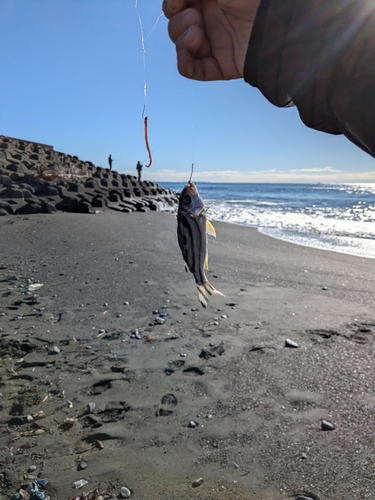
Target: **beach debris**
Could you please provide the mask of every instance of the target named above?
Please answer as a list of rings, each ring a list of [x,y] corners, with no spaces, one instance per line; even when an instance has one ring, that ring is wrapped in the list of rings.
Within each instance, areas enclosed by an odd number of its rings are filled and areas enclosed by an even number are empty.
[[[93,443],[93,447],[94,447],[100,450],[104,448],[104,445],[102,441],[100,440],[95,440]]]
[[[313,498],[309,496],[310,497],[308,497],[304,495],[298,495],[296,498],[296,500],[314,500]]]
[[[40,499],[42,500],[46,500],[47,497],[45,496],[44,492],[40,491],[40,487],[44,488],[47,483],[48,483],[47,479],[38,479],[32,482],[32,488],[30,494],[30,500],[36,500]]]
[[[200,478],[196,480],[192,483],[192,487],[195,488],[199,487],[204,483],[204,479],[202,478]]]
[[[43,410],[41,410],[36,413],[37,414],[32,415],[33,420],[38,420],[46,418],[46,415]]]
[[[13,495],[12,499],[16,499],[29,500],[30,498],[30,497],[29,493],[25,490],[21,488],[22,489],[19,489],[17,493]]]
[[[290,339],[286,339],[285,342],[285,347],[294,348],[298,348],[299,346],[299,344],[294,341]]]
[[[188,427],[191,428],[195,428],[199,426],[200,425],[196,422],[192,420],[190,422],[189,420]]]
[[[28,285],[28,291],[34,291],[38,290],[44,286],[42,283],[33,283]]]
[[[157,317],[156,317],[154,321],[155,325],[161,325],[165,323],[165,318],[164,318],[160,316],[159,316]]]
[[[186,271],[193,274],[196,282],[199,300],[203,308],[207,307],[209,298],[213,294],[223,295],[210,284],[206,277],[205,272],[208,268],[207,234],[216,237],[216,231],[206,217],[206,210],[204,207],[203,201],[199,194],[195,184],[190,179],[180,195],[177,217],[178,222],[177,227],[178,242],[182,253]]]
[[[77,489],[78,489],[86,485],[87,483],[88,485],[88,481],[84,479],[80,479],[82,480],[75,481],[73,484],[73,487]]]
[[[322,420],[321,425],[321,429],[324,431],[331,431],[335,429],[335,427],[331,422],[324,420]]]
[[[39,429],[34,429],[26,431],[20,433],[21,436],[24,437],[36,436],[41,434],[45,432],[44,429],[38,428]]]
[[[130,490],[127,487],[123,486],[122,488],[121,486],[119,497],[123,499],[128,498],[130,498],[131,494]]]

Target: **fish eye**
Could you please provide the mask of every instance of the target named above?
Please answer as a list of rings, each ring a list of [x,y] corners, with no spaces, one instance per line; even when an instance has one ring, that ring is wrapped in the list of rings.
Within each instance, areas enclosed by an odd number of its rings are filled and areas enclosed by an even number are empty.
[[[192,200],[190,195],[186,195],[184,199],[184,202],[187,204],[191,204],[191,202]]]

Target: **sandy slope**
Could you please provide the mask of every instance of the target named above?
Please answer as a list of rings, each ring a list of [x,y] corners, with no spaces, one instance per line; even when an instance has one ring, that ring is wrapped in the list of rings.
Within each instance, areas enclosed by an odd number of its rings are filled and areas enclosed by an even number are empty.
[[[375,315],[374,311],[375,269],[374,260],[320,251],[286,243],[261,235],[256,230],[216,223],[217,240],[210,239],[210,282],[227,296],[213,296],[206,311],[200,308],[192,276],[185,273],[176,239],[176,219],[169,214],[151,213],[79,215],[61,214],[2,217],[0,221],[0,317],[1,386],[0,489],[5,498],[33,480],[26,472],[32,464],[38,468],[30,474],[49,479],[44,493],[57,500],[69,500],[96,489],[117,496],[121,486],[127,486],[136,499],[271,499],[296,498],[299,493],[319,500],[375,498],[374,453],[375,396],[374,357]],[[72,488],[73,482],[85,478],[89,483],[79,491]],[[323,418],[336,426],[331,432],[321,430]],[[160,313],[167,313],[163,325],[153,324]],[[286,338],[298,343],[298,348],[285,347]],[[203,485],[193,489],[192,482],[203,477]],[[45,418],[26,419],[43,410]],[[87,469],[77,470],[82,460],[88,463]],[[37,281],[44,287],[27,291]],[[48,354],[55,345],[61,352]],[[136,328],[141,338],[133,338]]]

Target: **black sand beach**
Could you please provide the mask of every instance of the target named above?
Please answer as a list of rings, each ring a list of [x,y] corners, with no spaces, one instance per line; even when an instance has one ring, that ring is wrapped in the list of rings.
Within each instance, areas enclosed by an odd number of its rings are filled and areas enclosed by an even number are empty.
[[[47,478],[44,495],[53,500],[120,498],[120,487],[127,487],[135,500],[238,499],[273,500],[307,498],[318,500],[375,499],[375,377],[374,372],[375,294],[375,260],[297,246],[264,236],[252,229],[216,222],[217,239],[209,241],[210,262],[209,281],[227,297],[213,296],[206,311],[200,308],[193,277],[185,272],[176,238],[176,220],[172,215],[158,212],[123,214],[109,211],[91,215],[63,213],[0,217],[0,410],[0,498],[9,499],[21,488],[29,494],[34,478]],[[82,479],[88,483],[76,490],[73,483]]]

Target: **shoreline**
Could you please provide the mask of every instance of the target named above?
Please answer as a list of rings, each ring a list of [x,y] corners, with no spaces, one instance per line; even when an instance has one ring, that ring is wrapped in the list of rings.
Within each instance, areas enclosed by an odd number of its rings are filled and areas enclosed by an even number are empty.
[[[171,214],[156,212],[123,214],[104,212],[90,215],[61,213],[52,215],[12,216],[0,218],[0,319],[1,435],[0,492],[6,496],[31,483],[30,474],[48,479],[45,491],[53,500],[73,500],[85,490],[93,500],[95,489],[117,498],[122,486],[128,487],[135,499],[185,500],[196,499],[282,500],[303,495],[322,500],[370,498],[375,486],[372,481],[373,430],[375,404],[373,362],[375,351],[375,270],[370,259],[292,244],[260,233],[258,229],[215,221],[217,240],[209,238],[209,281],[227,297],[212,296],[206,310],[200,309],[193,277],[185,272],[176,237],[176,220]],[[71,487],[80,478],[89,481],[81,490]],[[334,430],[322,430],[322,420],[332,423]],[[285,347],[288,338],[299,347]],[[34,464],[36,473],[26,472]],[[200,477],[204,483],[192,487]],[[45,418],[36,417],[43,410]]]
[[[357,238],[351,237],[347,237],[355,241],[358,239],[360,241],[364,240],[373,242],[374,250],[373,255],[369,255],[358,253],[351,252],[337,249],[333,248],[326,248],[318,244],[314,245],[300,242],[291,239],[279,237],[262,231],[262,229],[270,229],[268,228],[257,228],[260,233],[267,236],[296,245],[306,246],[307,247],[325,251],[332,252],[340,253],[357,257],[371,259],[375,259],[375,241],[372,239]],[[319,242],[319,240],[316,241]]]

